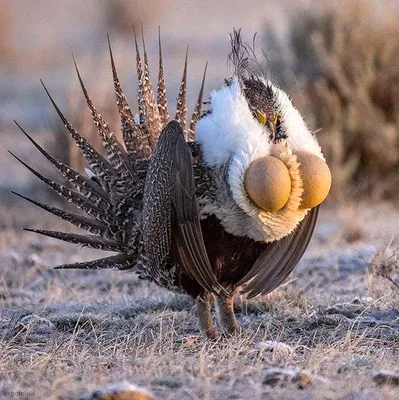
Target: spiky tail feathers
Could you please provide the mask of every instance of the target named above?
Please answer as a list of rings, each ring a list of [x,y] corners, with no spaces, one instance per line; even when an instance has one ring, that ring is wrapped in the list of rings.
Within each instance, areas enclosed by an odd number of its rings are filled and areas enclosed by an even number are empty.
[[[97,151],[88,141],[75,130],[61,111],[42,82],[44,88],[51,102],[70,135],[89,164],[88,177],[56,159],[48,153],[29,135],[17,124],[20,129],[31,142],[55,167],[74,188],[69,187],[49,179],[12,154],[19,161],[37,177],[64,199],[71,203],[86,215],[82,215],[63,210],[40,202],[17,193],[15,194],[58,217],[88,232],[87,235],[46,230],[26,229],[29,231],[79,245],[118,253],[117,255],[87,262],[61,265],[56,268],[101,269],[115,268],[122,269],[130,269],[141,263],[143,243],[142,236],[142,204],[144,185],[149,161],[163,127],[169,122],[169,115],[163,70],[162,49],[159,34],[159,71],[156,100],[151,86],[149,64],[142,34],[144,57],[142,62],[135,33],[136,54],[138,81],[138,98],[139,120],[135,119],[122,89],[117,73],[109,38],[108,42],[117,107],[120,116],[124,146],[117,138],[105,120],[95,107],[89,95],[75,61],[75,67],[84,96],[102,141],[106,156]],[[201,111],[206,69],[204,73],[197,102],[188,128],[187,121],[186,90],[187,80],[187,51],[186,53],[183,76],[178,97],[176,118],[182,126],[187,140],[194,140],[195,126]]]

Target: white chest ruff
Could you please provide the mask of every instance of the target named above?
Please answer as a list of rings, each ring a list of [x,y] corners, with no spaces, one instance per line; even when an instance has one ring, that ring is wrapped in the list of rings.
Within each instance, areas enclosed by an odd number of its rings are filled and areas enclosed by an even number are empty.
[[[284,92],[268,83],[275,92],[275,108],[280,113],[282,127],[288,133],[288,138],[284,146],[271,144],[268,140],[268,134],[253,116],[245,98],[242,93],[238,80],[234,78],[230,86],[221,89],[211,94],[212,113],[203,118],[198,122],[196,130],[197,141],[201,144],[205,162],[212,168],[219,170],[228,169],[227,175],[221,177],[217,183],[218,198],[214,204],[207,204],[202,211],[206,214],[215,214],[229,233],[239,236],[245,236],[257,241],[271,242],[282,238],[291,233],[307,214],[308,210],[298,210],[303,189],[296,158],[294,151],[304,150],[310,152],[324,159],[316,139],[310,132],[299,113],[294,107]],[[244,187],[244,179],[245,171],[254,160],[267,155],[272,155],[281,159],[286,165],[290,173],[292,188],[289,200],[283,208],[276,212],[265,211],[256,206],[249,198]]]

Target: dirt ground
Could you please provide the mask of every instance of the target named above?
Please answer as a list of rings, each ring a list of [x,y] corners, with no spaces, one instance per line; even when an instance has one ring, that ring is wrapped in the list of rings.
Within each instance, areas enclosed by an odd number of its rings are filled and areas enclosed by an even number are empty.
[[[38,209],[30,209],[21,202],[1,210],[0,333],[0,397],[33,399],[88,399],[93,391],[108,384],[127,381],[146,388],[158,399],[399,399],[398,357],[399,353],[399,291],[390,283],[372,273],[373,255],[398,247],[399,214],[392,205],[324,207],[310,248],[287,282],[272,294],[249,301],[237,296],[236,309],[238,320],[243,328],[243,334],[228,338],[222,336],[215,342],[206,341],[199,335],[193,301],[187,297],[170,293],[137,278],[133,272],[111,271],[53,271],[50,267],[61,263],[81,260],[99,256],[98,252],[78,248],[22,231],[21,226],[68,228]]]

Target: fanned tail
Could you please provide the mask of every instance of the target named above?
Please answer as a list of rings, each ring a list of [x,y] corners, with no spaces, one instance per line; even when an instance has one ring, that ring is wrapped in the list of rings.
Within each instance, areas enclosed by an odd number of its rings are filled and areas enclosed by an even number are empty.
[[[29,231],[78,245],[119,253],[116,255],[92,261],[63,265],[55,268],[64,269],[74,268],[83,269],[107,269],[111,268],[128,269],[135,267],[143,248],[143,193],[149,160],[155,148],[162,130],[169,122],[169,115],[165,82],[160,30],[158,31],[159,67],[156,99],[151,85],[149,61],[142,31],[143,58],[141,58],[135,33],[134,35],[138,81],[138,99],[139,121],[134,117],[120,83],[116,68],[109,37],[108,43],[117,108],[120,116],[124,146],[118,140],[106,121],[96,109],[89,95],[75,61],[74,62],[79,82],[84,96],[101,139],[106,155],[105,157],[74,129],[57,105],[42,81],[44,89],[65,127],[87,161],[90,168],[88,178],[56,158],[43,149],[18,123],[17,125],[27,138],[45,158],[52,164],[75,189],[54,181],[43,175],[13,154],[12,155],[37,177],[64,199],[71,203],[86,215],[81,215],[46,204],[17,193],[16,195],[81,229],[87,230],[87,235],[39,229],[25,229]],[[195,125],[200,115],[206,71],[205,69],[199,94],[188,130],[187,125],[187,72],[188,52],[187,48],[182,79],[177,102],[176,118],[184,130],[186,139],[193,140]]]
[[[138,80],[138,102],[140,125],[146,136],[149,142],[151,149],[155,148],[156,141],[159,136],[161,129],[160,119],[157,107],[155,103],[154,95],[150,81],[148,57],[146,52],[143,37],[144,57],[144,68],[142,63],[138,46],[136,34],[134,29],[134,37],[136,53],[136,61]]]
[[[155,99],[154,94],[151,83],[149,64],[148,58],[145,45],[144,34],[142,27],[142,41],[144,60],[144,83],[143,85],[145,97],[145,101],[144,105],[146,109],[146,126],[149,132],[149,135],[153,138],[153,143],[157,142],[162,129],[160,117],[157,104],[155,103]]]

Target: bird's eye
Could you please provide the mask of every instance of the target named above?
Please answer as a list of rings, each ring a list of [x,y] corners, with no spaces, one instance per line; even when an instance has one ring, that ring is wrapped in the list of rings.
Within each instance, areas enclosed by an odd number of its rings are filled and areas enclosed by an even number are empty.
[[[261,125],[266,125],[267,121],[267,116],[262,112],[258,110],[256,110],[256,115],[258,120]]]

